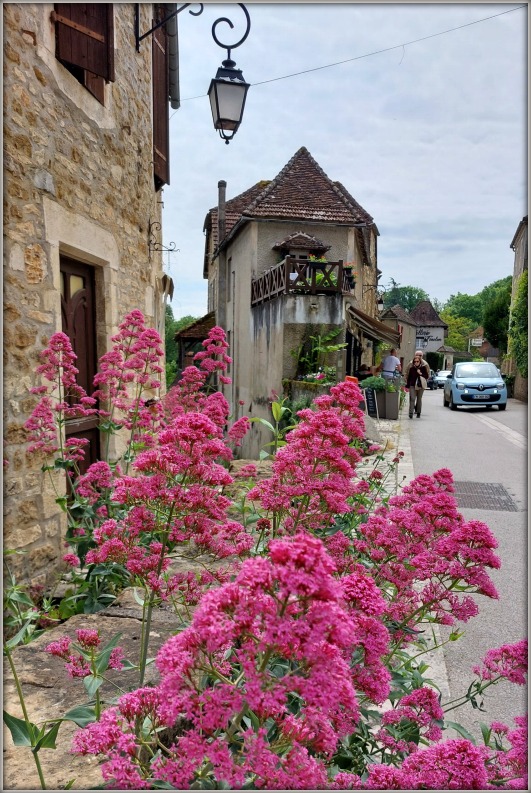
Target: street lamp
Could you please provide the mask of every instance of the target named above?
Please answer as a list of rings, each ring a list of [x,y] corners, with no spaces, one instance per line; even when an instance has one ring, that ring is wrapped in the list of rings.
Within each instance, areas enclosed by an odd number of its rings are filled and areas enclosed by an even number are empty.
[[[215,26],[221,22],[226,22],[233,28],[232,23],[226,18],[219,18],[212,27],[212,35],[218,46],[227,49],[227,57],[217,71],[216,76],[211,81],[208,93],[210,101],[214,125],[227,145],[238,130],[242,119],[247,93],[250,86],[245,80],[241,70],[236,68],[236,64],[231,58],[231,50],[241,45],[248,36],[250,29],[250,18],[246,8],[243,4],[238,4],[244,12],[247,20],[247,28],[242,38],[235,44],[229,46],[220,42],[215,33]]]
[[[231,51],[241,45],[246,39],[250,31],[250,17],[246,8],[242,3],[236,4],[243,10],[246,18],[246,29],[243,36],[237,43],[230,45],[222,43],[216,35],[216,26],[223,22],[228,24],[231,29],[235,26],[227,17],[221,17],[212,24],[212,36],[217,45],[227,50],[227,57],[218,69],[215,77],[211,81],[208,93],[212,111],[214,126],[224,140],[228,144],[237,131],[241,123],[248,89],[250,85],[245,80],[241,70],[236,68],[236,64],[231,58]],[[140,42],[185,9],[192,4],[187,2],[179,8],[173,11],[144,34],[140,35],[139,20],[139,3],[135,8],[135,30],[136,48],[139,52]],[[204,4],[199,3],[199,11],[188,11],[194,16],[198,16],[203,12]]]

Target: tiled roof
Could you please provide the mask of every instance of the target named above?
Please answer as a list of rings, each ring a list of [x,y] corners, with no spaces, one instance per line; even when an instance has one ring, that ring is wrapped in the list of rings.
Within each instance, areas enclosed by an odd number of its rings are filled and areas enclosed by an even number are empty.
[[[373,218],[353,199],[340,183],[332,182],[305,147],[301,147],[276,177],[254,201],[245,210],[246,216],[311,221],[343,223],[351,225],[355,223],[372,223]]]
[[[200,318],[190,325],[181,330],[176,333],[174,338],[177,340],[184,339],[189,339],[202,340],[207,338],[209,332],[215,325],[215,312],[211,312]]]
[[[418,303],[410,313],[410,317],[414,319],[418,326],[442,326],[446,328],[447,326],[438,315],[433,306],[429,300],[425,300]]]
[[[392,316],[401,321],[409,324],[415,326],[418,324],[404,308],[397,304],[395,306],[391,307],[384,312],[383,317]]]
[[[295,249],[299,248],[307,250],[319,250],[324,252],[330,249],[331,246],[323,242],[317,238],[299,230],[289,235],[281,241],[276,243],[273,247],[275,250],[288,248],[289,249]]]
[[[276,177],[273,181],[262,181],[235,197],[226,202],[225,236],[227,236],[241,218],[259,218],[340,223],[347,225],[362,224],[373,225],[373,219],[339,182],[332,182],[305,147],[301,147]],[[218,207],[211,208],[206,216],[203,230],[211,233],[214,250],[218,245]],[[367,239],[361,234],[360,241],[364,257],[368,261]]]

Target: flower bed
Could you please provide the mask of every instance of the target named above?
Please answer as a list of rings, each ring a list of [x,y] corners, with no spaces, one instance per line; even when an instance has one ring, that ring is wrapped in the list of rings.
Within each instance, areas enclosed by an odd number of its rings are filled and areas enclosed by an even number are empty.
[[[492,649],[473,671],[462,696],[451,702],[441,701],[422,656],[434,647],[433,636],[419,627],[428,623],[452,626],[451,640],[459,638],[459,625],[479,613],[475,596],[498,597],[489,572],[499,567],[495,540],[487,525],[458,513],[449,469],[418,477],[393,496],[385,491],[386,474],[376,468],[360,477],[364,432],[361,391],[353,381],[334,385],[304,410],[276,448],[269,475],[258,479],[252,464],[231,473],[232,454],[251,424],[247,416],[229,418],[230,407],[212,382],[212,374],[226,383],[227,347],[223,331],[215,327],[192,365],[163,399],[159,394],[161,344],[155,332],[145,328],[139,311],[125,318],[97,377],[100,406],[77,388],[72,353],[64,333],[53,336],[39,371],[46,383],[36,389],[39,400],[28,426],[33,452],[43,456],[43,473],[52,480],[69,521],[67,536],[70,594],[60,604],[44,601],[38,612],[25,590],[9,580],[4,606],[8,616],[4,650],[21,709],[4,717],[19,751],[29,748],[42,787],[46,786],[40,753],[61,741],[61,720],[32,721],[17,672],[17,645],[29,642],[55,620],[104,607],[123,586],[132,587],[141,612],[137,658],[124,656],[119,635],[103,639],[97,629],[68,630],[48,646],[47,660],[79,682],[80,704],[62,717],[79,726],[72,743],[76,756],[102,759],[103,786],[112,789],[200,788],[311,789],[475,789],[524,787],[527,770],[525,718],[516,717],[514,725],[486,725],[481,747],[468,738],[446,739],[445,730],[457,727],[446,715],[462,705],[479,705],[484,692],[502,678],[523,686],[527,665],[527,641]],[[73,413],[98,412],[105,433],[127,432],[127,449],[121,459],[103,459],[78,476],[83,443],[62,439],[65,419]],[[157,612],[170,609],[179,628],[156,653],[156,677],[147,686],[152,628]],[[112,686],[114,673],[131,677],[118,696]],[[274,401],[272,411],[277,431],[284,407]],[[65,497],[64,473],[71,475],[72,497]],[[199,566],[195,572],[174,566],[178,560]],[[401,460],[398,452],[388,468],[392,473]],[[65,786],[73,776],[65,769]]]

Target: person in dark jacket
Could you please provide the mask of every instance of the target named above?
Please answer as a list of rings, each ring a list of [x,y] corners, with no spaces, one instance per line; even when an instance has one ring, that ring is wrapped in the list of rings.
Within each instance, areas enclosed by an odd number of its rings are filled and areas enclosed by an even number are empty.
[[[415,412],[418,419],[421,415],[423,393],[427,386],[427,380],[429,377],[429,366],[417,352],[412,360],[408,365],[406,371],[406,386],[409,392],[409,418],[412,419]]]

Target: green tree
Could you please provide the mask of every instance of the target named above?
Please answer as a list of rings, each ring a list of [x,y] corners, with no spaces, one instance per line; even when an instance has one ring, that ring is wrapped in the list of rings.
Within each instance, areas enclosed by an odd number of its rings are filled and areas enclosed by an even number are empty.
[[[414,286],[401,286],[391,277],[390,284],[384,294],[384,309],[388,309],[395,305],[399,305],[404,309],[409,312],[421,301],[430,299],[428,294],[422,289]]]
[[[526,378],[528,377],[528,271],[526,268],[518,280],[515,298],[511,311],[511,315],[509,331],[509,348],[511,353],[514,357],[517,368],[521,375]]]
[[[457,316],[445,309],[440,314],[441,319],[448,325],[448,335],[444,343],[448,346],[452,347],[456,350],[463,351],[468,351],[468,338],[470,334],[479,324],[472,320],[462,316]]]
[[[511,276],[507,276],[488,285],[475,295],[470,295],[458,292],[455,296],[452,294],[444,306],[444,310],[458,317],[463,317],[470,320],[474,324],[474,328],[482,325],[485,310],[500,293],[505,293],[506,289],[511,287],[512,280]]]
[[[483,320],[484,333],[489,342],[495,347],[499,349],[502,354],[506,352],[508,336],[511,293],[510,280],[505,286],[494,292],[494,296],[486,306],[484,311]]]
[[[177,373],[177,358],[178,352],[175,337],[176,333],[195,322],[198,318],[188,315],[175,321],[171,306],[168,303],[165,308],[165,346],[166,368],[166,386],[169,387],[173,382]]]

